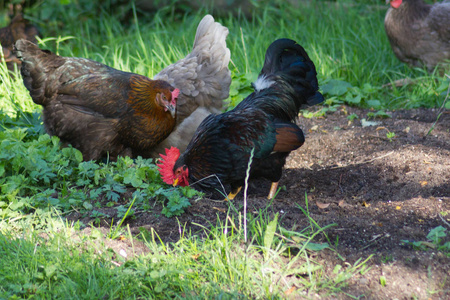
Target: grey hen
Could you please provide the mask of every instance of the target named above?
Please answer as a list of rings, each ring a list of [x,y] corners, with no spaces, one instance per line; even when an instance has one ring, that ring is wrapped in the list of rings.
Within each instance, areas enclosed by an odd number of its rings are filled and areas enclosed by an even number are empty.
[[[450,60],[450,1],[446,1],[430,5],[425,3],[421,0],[387,0],[386,2],[392,4],[385,15],[385,29],[394,53],[399,60],[406,63],[414,67],[419,67],[425,65],[430,73],[440,63]]]
[[[186,57],[167,67],[157,74],[154,79],[164,80],[180,90],[180,94],[177,100],[177,111],[176,126],[173,132],[161,143],[152,149],[151,156],[155,158],[167,148],[173,146],[184,151],[201,122],[212,113],[221,113],[224,99],[228,98],[231,81],[231,73],[228,67],[230,59],[230,51],[226,45],[226,38],[229,32],[227,28],[215,21],[211,15],[206,15],[201,21],[198,26],[192,51]]]

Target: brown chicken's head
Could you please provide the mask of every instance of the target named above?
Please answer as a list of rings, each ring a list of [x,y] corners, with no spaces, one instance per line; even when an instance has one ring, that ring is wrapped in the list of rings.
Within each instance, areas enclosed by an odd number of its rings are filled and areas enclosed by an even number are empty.
[[[161,158],[161,163],[157,165],[160,173],[164,182],[168,184],[172,184],[174,186],[188,186],[189,184],[188,179],[189,171],[186,165],[183,165],[179,167],[175,167],[177,161],[180,156],[180,151],[176,147],[172,147],[169,149],[165,149],[166,155],[160,154]]]
[[[156,101],[157,105],[161,106],[166,112],[170,112],[170,113],[174,119],[175,118],[176,112],[176,100],[178,97],[180,92],[179,89],[174,88],[170,86],[170,88],[162,88],[156,92]]]

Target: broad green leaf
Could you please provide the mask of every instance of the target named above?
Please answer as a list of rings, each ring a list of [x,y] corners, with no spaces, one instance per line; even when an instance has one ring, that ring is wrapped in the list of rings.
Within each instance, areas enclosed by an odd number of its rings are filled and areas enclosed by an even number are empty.
[[[345,101],[351,104],[360,104],[362,99],[362,96],[360,95],[359,94],[353,97],[353,96],[349,94],[345,97]]]
[[[366,102],[367,106],[375,109],[379,109],[381,106],[381,102],[379,100],[375,100],[376,99],[372,100],[367,100]]]
[[[348,92],[348,89],[352,87],[352,85],[346,81],[333,79],[329,81],[326,84],[321,87],[321,90],[323,94],[327,94],[333,96],[340,96]]]
[[[313,251],[320,251],[329,248],[329,244],[327,243],[316,243],[310,242],[306,244],[306,249]]]
[[[93,206],[87,201],[86,201],[84,202],[83,203],[83,207],[87,210],[92,210]]]
[[[55,274],[56,276],[56,272],[58,268],[56,265],[52,264],[53,265],[49,265],[44,268],[44,271],[47,278],[50,278],[54,276]]]
[[[447,229],[442,226],[439,226],[432,229],[427,236],[427,239],[432,241],[433,243],[438,244],[440,241],[440,239],[446,237],[447,233],[446,232]]]

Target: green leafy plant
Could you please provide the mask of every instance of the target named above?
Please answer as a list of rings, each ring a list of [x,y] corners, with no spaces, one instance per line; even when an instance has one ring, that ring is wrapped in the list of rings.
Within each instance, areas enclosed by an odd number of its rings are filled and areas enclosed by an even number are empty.
[[[375,87],[368,83],[363,84],[362,88],[356,87],[346,81],[342,80],[331,79],[321,86],[321,90],[326,98],[329,97],[334,97],[336,103],[340,103],[337,101],[351,105],[354,105],[378,109],[381,108],[381,103],[379,100],[373,99],[373,95],[379,90]]]
[[[390,131],[386,133],[386,136],[391,143],[394,137],[395,138],[396,135],[395,132],[390,132]]]
[[[375,112],[369,112],[367,113],[367,117],[370,121],[371,118],[391,118],[391,115],[383,110],[379,110]]]
[[[64,212],[74,208],[87,212],[92,211],[93,205],[119,205],[123,198],[130,192],[135,196],[137,207],[144,209],[149,207],[145,197],[157,197],[165,194],[165,200],[169,200],[163,213],[169,216],[179,215],[189,204],[189,198],[200,195],[191,188],[173,189],[164,193],[156,192],[164,187],[156,167],[151,160],[122,158],[115,162],[105,164],[92,161],[82,161],[82,156],[79,151],[71,147],[61,148],[57,137],[51,137],[45,134],[35,135],[26,128],[20,127],[14,127],[0,131],[0,159],[0,183],[1,187],[0,204],[2,217],[15,216],[17,211],[27,211],[32,208],[56,207]],[[7,118],[9,123],[14,119]],[[128,211],[128,215],[132,215],[132,211]]]
[[[381,286],[385,287],[386,285],[386,277],[382,275],[381,277],[380,275],[380,282]]]
[[[162,201],[168,200],[168,201],[162,211],[163,214],[168,217],[177,216],[181,215],[187,207],[191,205],[189,201],[188,197],[192,197],[196,195],[201,195],[201,193],[194,190],[188,187],[181,187],[176,189],[165,189],[161,188],[155,191],[155,195]]]
[[[232,109],[250,94],[254,91],[254,90],[251,84],[255,81],[257,77],[257,73],[247,73],[239,75],[234,72],[232,74],[232,82],[230,88],[229,97],[228,110]]]
[[[416,241],[402,240],[403,243],[408,244],[419,250],[425,250],[429,248],[438,250],[444,252],[448,256],[450,256],[450,242],[443,243],[443,238],[447,237],[447,229],[442,226],[437,226],[431,230],[427,236],[427,241]]]
[[[354,113],[348,116],[347,117],[348,120],[351,121],[352,121],[359,118],[357,114]]]

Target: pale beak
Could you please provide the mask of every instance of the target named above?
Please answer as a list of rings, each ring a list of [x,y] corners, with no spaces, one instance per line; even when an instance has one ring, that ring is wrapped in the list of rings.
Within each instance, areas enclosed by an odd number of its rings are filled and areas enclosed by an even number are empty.
[[[170,104],[169,104],[165,107],[167,112],[168,111],[169,111],[172,117],[175,119],[176,113],[176,107],[174,105]]]
[[[177,177],[176,179],[174,179],[173,185],[175,188],[178,184],[179,179]]]

